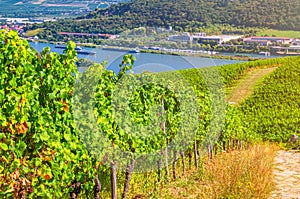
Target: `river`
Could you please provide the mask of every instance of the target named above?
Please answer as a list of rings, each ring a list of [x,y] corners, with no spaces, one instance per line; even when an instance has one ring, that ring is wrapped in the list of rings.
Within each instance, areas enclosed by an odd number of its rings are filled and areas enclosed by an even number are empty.
[[[194,68],[199,68],[211,66],[218,66],[228,64],[243,62],[238,60],[217,59],[200,57],[186,56],[179,56],[159,54],[141,53],[135,53],[136,60],[133,69],[134,73],[140,73],[144,71],[158,72],[183,69]],[[99,63],[106,61],[108,62],[107,69],[117,72],[119,71],[119,65],[121,62],[123,56],[129,53],[109,50],[103,50],[100,48],[94,48],[82,47],[84,50],[96,52],[96,55],[86,55],[78,54],[78,58],[86,58],[92,61]],[[36,50],[41,51],[44,47],[49,46],[53,52],[63,53],[63,49],[55,48],[55,44],[43,43],[38,43],[30,42],[30,45],[36,49]]]

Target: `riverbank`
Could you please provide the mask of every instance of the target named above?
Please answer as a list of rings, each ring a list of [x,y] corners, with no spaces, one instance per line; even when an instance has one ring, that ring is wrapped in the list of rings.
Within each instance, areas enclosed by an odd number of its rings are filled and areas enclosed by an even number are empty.
[[[182,56],[201,57],[205,58],[222,59],[232,60],[249,61],[253,61],[261,59],[266,59],[264,58],[256,57],[252,57],[247,55],[243,55],[241,54],[237,55],[231,54],[233,55],[225,55],[217,53],[215,54],[210,51],[197,50],[177,49],[154,49],[148,48],[150,49],[143,49],[139,50],[140,53],[161,54],[176,56]],[[91,48],[99,48],[105,50],[124,52],[128,52],[129,54],[132,49],[133,48],[114,46],[106,46],[98,45],[91,43],[78,43],[79,46]],[[34,41],[27,39],[29,41],[42,43],[57,44],[58,42],[54,42],[43,40]],[[64,42],[59,42],[61,44],[67,44]]]
[[[223,59],[233,60],[250,61],[254,61],[263,58],[256,58],[245,55],[226,55],[214,54],[213,52],[209,51],[197,50],[177,49],[164,49],[166,48],[161,49],[159,48],[155,49],[147,48],[149,49],[145,49],[137,50],[141,53],[161,54],[177,56],[187,56],[202,57],[206,58]],[[94,44],[87,44],[81,43],[83,44],[79,44],[80,46],[96,48],[101,48],[104,50],[108,50],[126,52],[130,52],[133,48],[114,46],[102,46]]]
[[[258,60],[263,58],[256,58],[245,55],[229,55],[213,54],[203,53],[183,52],[171,52],[167,51],[149,50],[141,50],[141,53],[147,53],[158,54],[162,54],[178,56],[190,56],[207,58],[220,59],[234,60],[247,61],[253,61]]]

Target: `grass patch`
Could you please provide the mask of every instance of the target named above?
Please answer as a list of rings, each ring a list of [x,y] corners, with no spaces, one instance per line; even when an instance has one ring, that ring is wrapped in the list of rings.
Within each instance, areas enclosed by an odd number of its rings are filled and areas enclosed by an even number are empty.
[[[162,198],[262,198],[268,198],[275,186],[272,180],[273,174],[272,170],[273,168],[273,161],[276,150],[276,146],[260,145],[256,145],[244,151],[234,151],[217,155],[213,160],[204,162],[202,172],[196,171],[192,172],[186,179],[183,178],[172,183],[171,184],[167,191],[162,194]]]
[[[268,75],[276,69],[276,67],[271,67],[273,68],[250,68],[252,69],[246,71],[244,75],[237,81],[234,83],[237,83],[233,85],[226,90],[227,100],[228,102],[232,102],[233,103],[238,104],[248,97],[253,91],[256,85],[261,82],[264,78],[264,77]]]
[[[258,32],[258,36],[263,36],[267,35],[268,36],[285,37],[296,38],[300,38],[300,31],[284,30],[285,31],[281,30],[268,29],[263,31],[259,33]]]
[[[28,32],[24,33],[24,36],[28,37],[32,37],[38,35],[39,33],[44,31],[44,28],[38,28],[38,29],[27,31]]]

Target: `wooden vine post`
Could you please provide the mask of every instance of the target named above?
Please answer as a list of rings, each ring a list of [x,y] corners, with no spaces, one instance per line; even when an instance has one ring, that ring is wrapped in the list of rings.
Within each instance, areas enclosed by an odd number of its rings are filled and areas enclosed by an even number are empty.
[[[124,190],[122,195],[122,199],[125,199],[127,196],[129,190],[130,182],[131,177],[133,169],[134,169],[135,160],[133,159],[132,159],[126,169],[125,178],[124,186]]]
[[[168,141],[166,129],[166,124],[164,120],[161,125],[162,126],[163,134],[165,135],[166,143],[166,147],[164,151],[163,152],[163,153],[165,157],[165,166],[167,181],[169,184],[169,172],[168,157],[168,148],[167,150]],[[162,107],[161,111],[162,117],[165,113],[165,105],[164,96],[162,96],[161,103],[161,107]]]
[[[111,195],[112,193],[111,197],[112,199],[116,199],[118,198],[117,195],[117,176],[116,165],[117,164],[113,163],[111,165],[111,183],[112,191]]]
[[[183,173],[184,176],[186,172],[185,156],[185,155],[183,151],[182,152],[181,150],[180,155],[182,159]]]

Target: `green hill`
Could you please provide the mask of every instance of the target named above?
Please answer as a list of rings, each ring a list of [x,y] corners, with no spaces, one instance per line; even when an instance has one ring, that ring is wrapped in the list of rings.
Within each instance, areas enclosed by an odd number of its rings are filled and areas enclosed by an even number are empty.
[[[182,28],[186,30],[196,28],[200,21],[204,24],[229,24],[247,26],[264,26],[277,29],[291,29],[300,30],[299,23],[300,17],[299,13],[300,5],[300,0],[214,0],[188,0],[184,1],[172,0],[137,0],[131,2],[110,7],[108,10],[110,16],[122,16],[122,19],[131,20],[133,25],[164,26],[172,26],[178,29]],[[104,14],[104,10],[88,14],[85,18],[96,18]]]
[[[300,7],[300,0],[247,0],[188,0],[184,1],[174,0],[136,0],[128,3],[124,3],[113,5],[106,9],[99,9],[79,18],[75,20],[61,21],[54,24],[45,25],[55,31],[63,31],[109,33],[119,33],[127,29],[131,29],[142,26],[168,27],[172,26],[175,30],[196,32],[202,30],[203,26],[208,26],[211,24],[230,24],[234,26],[253,27],[264,27],[283,30],[300,30],[300,17],[299,13]]]
[[[300,82],[299,78],[300,70],[299,66],[300,62],[299,57],[295,58],[278,68],[260,83],[253,94],[243,102],[240,108],[244,114],[250,131],[256,132],[261,135],[263,139],[271,141],[279,142],[283,141],[284,142],[288,141],[290,137],[293,133],[299,133],[300,115],[299,109],[300,101],[299,97],[300,91]]]

